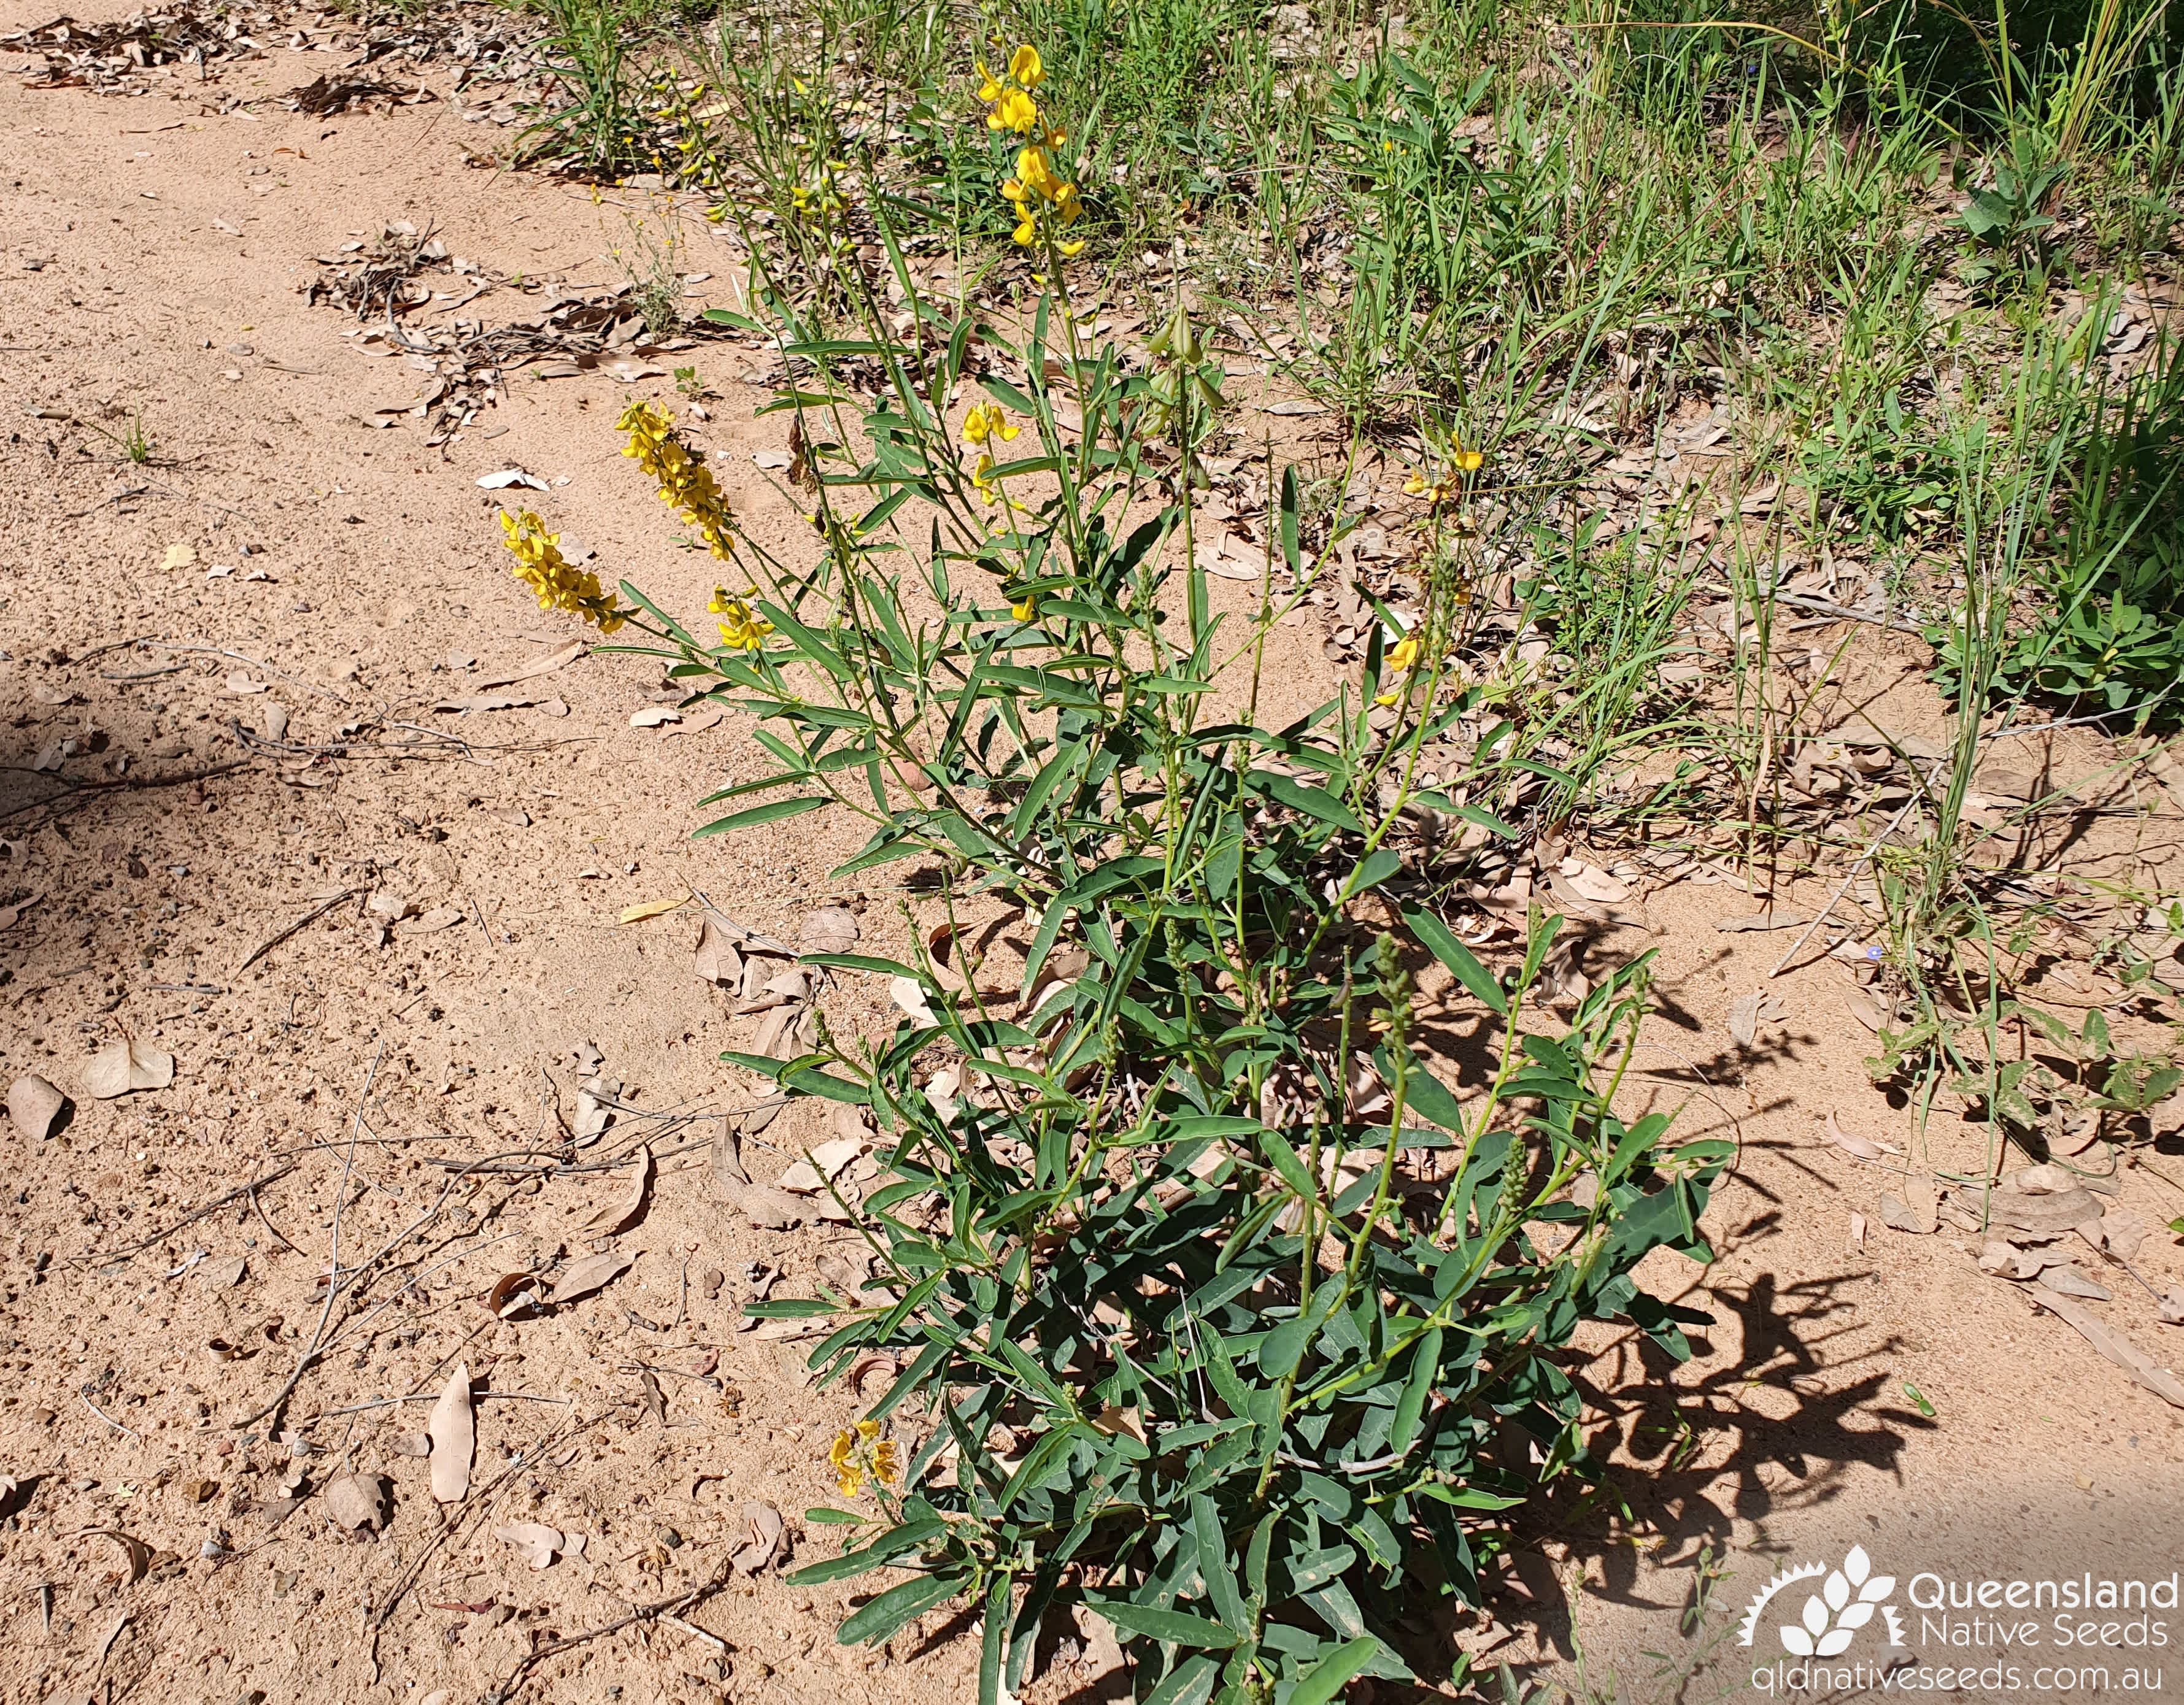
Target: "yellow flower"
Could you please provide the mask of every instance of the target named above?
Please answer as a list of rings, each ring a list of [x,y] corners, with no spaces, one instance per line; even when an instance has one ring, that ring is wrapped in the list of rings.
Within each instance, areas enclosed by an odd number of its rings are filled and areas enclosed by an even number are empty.
[[[757,614],[750,600],[756,594],[755,587],[739,596],[730,594],[725,588],[716,587],[708,606],[710,612],[727,618],[717,624],[723,646],[733,650],[753,651],[761,649],[764,639],[774,631],[773,626]]]
[[[1004,442],[1012,441],[1019,436],[1020,429],[1008,423],[1006,415],[998,402],[989,402],[973,406],[967,418],[963,430],[966,441],[974,444],[983,444],[996,435]]]
[[[532,591],[542,610],[560,610],[599,627],[603,633],[611,634],[627,621],[627,616],[602,589],[595,575],[580,571],[563,559],[559,549],[559,533],[548,533],[539,516],[528,510],[515,516],[504,510],[499,516],[507,546],[518,562],[512,572]]]
[[[1036,613],[1036,598],[1028,595],[1014,602],[1011,605],[1011,616],[1018,621],[1028,622],[1034,619]]]
[[[1029,132],[1039,123],[1040,116],[1037,105],[1029,94],[1021,90],[1011,90],[1005,92],[994,104],[987,117],[988,128],[997,131],[1008,131],[1022,134]]]
[[[1387,672],[1392,677],[1405,677],[1414,671],[1419,662],[1422,646],[1416,635],[1407,635],[1386,652],[1384,661]],[[1388,706],[1395,705],[1401,695],[1399,691],[1390,691],[1376,696],[1374,702],[1377,705]]]
[[[990,505],[996,501],[997,488],[990,476],[995,465],[991,454],[982,454],[973,469],[972,477],[975,488],[984,502]]]
[[[980,101],[989,103],[998,101],[1005,92],[1004,86],[997,81],[981,59],[974,59],[974,67],[981,79],[981,86],[977,96]]]
[[[1454,454],[1453,459],[1457,466],[1462,471],[1468,473],[1475,471],[1483,465],[1483,452],[1476,449],[1459,448]]]
[[[1045,75],[1040,58],[1035,47],[1026,44],[1018,47],[1012,56],[1009,69],[1010,77],[1024,90],[1034,88],[1044,80]]]
[[[838,1485],[845,1496],[858,1496],[867,1473],[886,1486],[896,1484],[900,1478],[899,1450],[894,1440],[878,1440],[879,1424],[868,1419],[857,1422],[853,1429],[845,1429],[838,1435],[830,1447],[827,1459],[835,1471]]]

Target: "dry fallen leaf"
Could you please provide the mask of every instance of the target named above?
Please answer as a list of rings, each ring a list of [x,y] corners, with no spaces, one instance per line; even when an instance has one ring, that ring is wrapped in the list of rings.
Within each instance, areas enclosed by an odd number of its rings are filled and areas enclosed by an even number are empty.
[[[2160,1318],[2164,1323],[2184,1324],[2184,1291],[2173,1287],[2164,1292],[2159,1303]]]
[[[2040,1297],[2040,1304],[2073,1327],[2103,1357],[2126,1370],[2137,1382],[2175,1406],[2184,1408],[2184,1383],[2172,1371],[2159,1365],[2129,1338],[2091,1313],[2078,1303],[2063,1295],[2049,1295]]]
[[[163,570],[169,571],[193,566],[198,561],[198,554],[191,544],[179,542],[168,545],[164,554],[161,566]]]
[[[794,1162],[777,1182],[780,1189],[803,1194],[815,1193],[822,1189],[824,1183],[837,1177],[865,1149],[866,1142],[859,1139],[839,1139],[819,1145],[810,1152],[809,1157]]]
[[[731,1553],[729,1560],[733,1569],[745,1574],[755,1574],[772,1563],[781,1547],[784,1524],[778,1509],[772,1503],[752,1501],[743,1503],[742,1514],[749,1525],[750,1540]]]
[[[694,970],[699,980],[710,983],[730,984],[739,983],[744,971],[744,961],[733,941],[708,913],[701,918],[700,933],[694,949]]]
[[[460,1502],[467,1493],[475,1444],[475,1424],[470,1386],[471,1379],[466,1362],[459,1362],[431,1412],[426,1429],[431,1440],[430,1479],[434,1498],[443,1504]]]
[[[2037,1282],[2044,1288],[2067,1295],[2104,1301],[2113,1301],[2113,1294],[2106,1288],[2086,1278],[2068,1265],[2059,1263],[2046,1268],[2039,1273]]]
[[[681,722],[682,713],[671,708],[655,706],[639,710],[629,718],[629,726],[637,728],[649,728]]]
[[[634,1256],[613,1252],[586,1256],[571,1263],[556,1283],[551,1299],[557,1307],[571,1302],[603,1289],[633,1265]]]
[[[2051,1163],[2040,1163],[2020,1168],[2009,1177],[2009,1184],[2019,1194],[2030,1195],[2061,1194],[2077,1188],[2077,1179],[2064,1168]]]
[[[533,1521],[496,1525],[493,1535],[515,1548],[533,1570],[543,1570],[551,1565],[556,1553],[566,1548],[566,1538],[559,1529]]]
[[[582,1222],[576,1232],[579,1240],[614,1235],[628,1227],[642,1212],[653,1173],[652,1157],[648,1145],[640,1145],[635,1153],[636,1168],[630,1184],[620,1198],[599,1208]]]
[[[1923,1221],[1912,1206],[1893,1194],[1883,1192],[1879,1199],[1878,1213],[1882,1223],[1892,1229],[1915,1235],[1928,1234],[1936,1229],[1930,1218]]]
[[[1837,1123],[1836,1115],[1831,1112],[1825,1116],[1825,1128],[1828,1137],[1835,1145],[1847,1152],[1863,1159],[1877,1161],[1881,1158],[1884,1151],[1880,1146],[1864,1136],[1844,1133]]]
[[[38,904],[42,896],[35,894],[18,903],[0,909],[0,932],[10,928],[25,915]]]
[[[1721,932],[1764,931],[1802,926],[1808,920],[1801,916],[1790,913],[1769,911],[1750,915],[1733,915],[1715,918],[1713,928]]]
[[[523,1272],[504,1273],[492,1287],[486,1300],[487,1307],[499,1318],[510,1318],[540,1305],[543,1294],[540,1282],[535,1274]]]
[[[11,1119],[23,1135],[33,1140],[42,1140],[52,1132],[64,1109],[69,1105],[68,1097],[41,1076],[27,1074],[16,1079],[8,1091],[7,1106]]]
[[[86,1093],[99,1099],[112,1099],[136,1090],[165,1089],[174,1081],[174,1059],[143,1040],[132,1039],[115,1043],[100,1052],[83,1069],[81,1084]]]
[[[410,936],[437,932],[460,923],[467,915],[463,909],[452,905],[441,905],[401,923],[398,928],[400,934]]]
[[[387,1441],[387,1447],[393,1453],[411,1457],[423,1457],[430,1456],[432,1443],[429,1435],[425,1434],[405,1434],[395,1435]]]
[[[1560,866],[1561,873],[1573,889],[1586,900],[1611,905],[1627,900],[1631,893],[1629,886],[1593,865],[1575,860],[1568,860]]]
[[[733,1119],[723,1117],[720,1130],[711,1143],[710,1169],[721,1193],[758,1229],[784,1229],[809,1217],[808,1211],[796,1197],[774,1187],[754,1184],[742,1164]]]
[[[326,1486],[323,1496],[329,1517],[346,1530],[356,1531],[367,1526],[378,1532],[386,1521],[386,1482],[377,1475],[352,1474],[334,1479]]]
[[[890,996],[894,1004],[916,1024],[921,1028],[932,1027],[937,1023],[937,1019],[927,999],[921,981],[912,977],[897,976],[890,979]]]
[[[625,909],[620,915],[619,922],[624,925],[637,922],[677,911],[689,903],[691,896],[687,891],[679,896],[644,902]]]
[[[859,938],[860,929],[855,916],[845,908],[834,906],[814,910],[805,920],[801,938],[803,952],[838,954],[852,951]]]

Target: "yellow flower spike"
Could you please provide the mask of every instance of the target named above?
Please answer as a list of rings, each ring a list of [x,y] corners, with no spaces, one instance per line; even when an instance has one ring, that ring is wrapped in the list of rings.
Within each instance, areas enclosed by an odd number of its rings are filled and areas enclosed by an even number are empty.
[[[1011,79],[1023,89],[1029,90],[1037,86],[1045,77],[1040,57],[1036,48],[1028,44],[1018,46],[1011,58],[1009,70]]]

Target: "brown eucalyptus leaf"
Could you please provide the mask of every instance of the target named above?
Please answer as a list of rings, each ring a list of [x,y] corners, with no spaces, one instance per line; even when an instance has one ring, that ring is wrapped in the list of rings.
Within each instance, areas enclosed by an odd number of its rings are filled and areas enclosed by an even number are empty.
[[[1614,905],[1628,899],[1631,892],[1628,885],[1594,866],[1580,861],[1568,860],[1561,866],[1561,873],[1572,889],[1586,901]]]
[[[594,1211],[577,1227],[577,1236],[580,1240],[613,1235],[627,1228],[642,1213],[653,1174],[653,1162],[649,1146],[641,1145],[637,1151],[634,1176],[620,1198]]]
[[[494,1536],[515,1548],[533,1570],[543,1570],[550,1566],[555,1556],[567,1546],[565,1536],[559,1529],[534,1521],[499,1524],[493,1529]]]
[[[376,1532],[385,1525],[387,1484],[379,1475],[353,1474],[336,1479],[327,1485],[323,1494],[328,1516],[338,1525],[351,1532],[367,1527]]]
[[[634,1264],[634,1257],[616,1251],[586,1256],[571,1263],[554,1286],[552,1301],[557,1307],[578,1300],[604,1288]]]
[[[81,1082],[86,1092],[99,1099],[112,1099],[137,1090],[164,1089],[173,1082],[174,1060],[147,1041],[131,1039],[114,1043],[99,1053],[82,1069]]]
[[[459,1362],[430,1413],[426,1431],[431,1440],[430,1479],[434,1498],[442,1503],[461,1502],[467,1493],[475,1446],[475,1424],[471,1391],[471,1379],[466,1362]]]
[[[41,1076],[27,1074],[16,1079],[10,1088],[6,1103],[10,1118],[23,1135],[33,1140],[41,1140],[48,1136],[69,1103],[69,1097]]]
[[[432,1440],[426,1434],[399,1434],[388,1440],[387,1447],[393,1453],[409,1457],[425,1457],[431,1454]]]
[[[1877,1161],[1882,1157],[1884,1151],[1880,1145],[1861,1135],[1844,1132],[1837,1123],[1835,1114],[1831,1112],[1825,1116],[1825,1129],[1830,1140],[1845,1151],[1862,1159]]]
[[[2159,1365],[2129,1338],[2095,1316],[2076,1301],[2057,1294],[2041,1296],[2040,1304],[2077,1330],[2103,1356],[2129,1373],[2133,1379],[2176,1407],[2184,1407],[2184,1382],[2173,1372]]]
[[[1883,1192],[1880,1196],[1877,1212],[1882,1223],[1892,1229],[1915,1235],[1929,1234],[1936,1229],[1930,1218],[1923,1220],[1909,1204],[1892,1193]]]

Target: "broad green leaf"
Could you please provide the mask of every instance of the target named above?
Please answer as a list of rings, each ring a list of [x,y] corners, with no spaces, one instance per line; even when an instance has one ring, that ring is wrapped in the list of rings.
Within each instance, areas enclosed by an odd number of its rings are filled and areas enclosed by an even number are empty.
[[[1321,1659],[1301,1680],[1288,1697],[1287,1705],[1328,1705],[1340,1691],[1379,1655],[1383,1646],[1377,1638],[1368,1635],[1351,1641]]]
[[[1170,1644],[1198,1649],[1226,1650],[1236,1646],[1240,1635],[1215,1622],[1176,1610],[1105,1597],[1088,1597],[1087,1607],[1126,1633]]]
[[[835,803],[830,796],[804,796],[755,807],[713,822],[694,831],[691,839],[700,839],[789,819]]]

